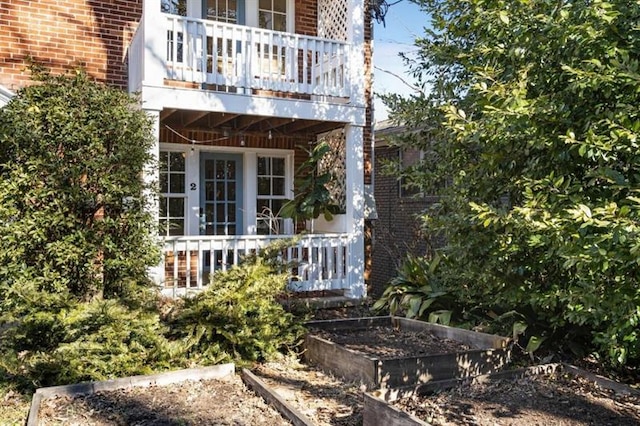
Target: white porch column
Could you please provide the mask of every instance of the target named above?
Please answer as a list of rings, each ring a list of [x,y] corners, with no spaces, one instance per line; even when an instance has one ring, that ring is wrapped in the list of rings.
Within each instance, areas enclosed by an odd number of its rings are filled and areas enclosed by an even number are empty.
[[[345,296],[353,298],[366,298],[366,287],[364,279],[365,261],[364,238],[364,208],[365,204],[364,193],[364,154],[363,150],[364,136],[364,128],[360,126],[348,125],[345,127],[346,145],[346,191],[348,195],[346,209],[347,231],[350,237],[349,241],[348,276],[349,289],[345,291]]]
[[[348,22],[348,41],[351,45],[351,49],[349,57],[349,81],[351,93],[351,100],[352,104],[364,107],[366,102],[365,95],[365,59],[364,55],[365,37],[365,0],[349,0],[349,7],[347,16],[352,18]]]
[[[244,208],[243,219],[243,234],[252,235],[257,235],[257,221],[256,217],[257,207],[257,201],[256,197],[257,191],[257,156],[256,152],[245,152],[244,155],[243,178],[243,204]]]
[[[144,86],[162,86],[165,73],[165,66],[167,46],[167,27],[166,22],[161,12],[161,0],[143,0],[143,13],[142,20],[144,39],[144,55],[143,76],[142,78]]]
[[[151,161],[145,168],[143,172],[143,177],[145,184],[150,185],[155,188],[159,185],[159,154],[160,146],[159,142],[160,126],[160,111],[154,110],[145,110],[152,120],[153,126],[153,138],[154,142],[150,147],[150,156]],[[154,229],[157,235],[157,227],[159,220],[159,201],[157,197],[156,191],[149,191],[145,196],[146,198],[145,203],[151,214],[153,222],[156,226]],[[159,285],[164,281],[164,258],[159,264],[148,269],[149,278],[154,282]]]

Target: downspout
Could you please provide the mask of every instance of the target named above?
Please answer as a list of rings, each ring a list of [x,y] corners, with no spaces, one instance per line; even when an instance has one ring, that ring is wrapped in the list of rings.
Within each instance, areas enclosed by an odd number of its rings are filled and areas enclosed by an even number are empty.
[[[0,85],[0,108],[6,105],[15,95],[14,93],[4,87],[4,86]]]

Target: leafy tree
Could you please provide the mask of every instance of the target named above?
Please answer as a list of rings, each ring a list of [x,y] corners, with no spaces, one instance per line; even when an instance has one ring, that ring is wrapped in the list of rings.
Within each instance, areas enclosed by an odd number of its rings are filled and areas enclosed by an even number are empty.
[[[422,217],[427,231],[446,236],[438,278],[466,309],[467,314],[482,312],[495,316],[516,312],[518,332],[528,323],[529,349],[534,350],[543,339],[554,339],[578,352],[586,346],[617,365],[640,361],[640,285],[640,224],[640,153],[638,149],[640,126],[640,74],[638,68],[640,52],[640,3],[627,1],[489,0],[416,0],[432,20],[432,27],[415,43],[420,52],[409,68],[426,93],[406,98],[387,96],[395,120],[417,130],[396,141],[400,145],[427,150],[424,162],[404,172],[404,177],[424,191],[441,195],[441,202]]]
[[[8,297],[4,299],[6,303],[24,298],[27,289],[52,294],[68,295],[77,300],[105,297],[123,296],[137,286],[146,286],[145,273],[147,266],[157,263],[159,252],[152,234],[154,226],[143,196],[146,187],[141,175],[145,167],[151,164],[150,149],[152,142],[151,122],[144,112],[139,109],[135,100],[123,92],[91,81],[84,72],[80,71],[72,75],[54,76],[39,71],[35,75],[37,83],[21,90],[7,106],[0,110],[0,266],[0,284]]]
[[[35,70],[34,84],[21,90],[0,112],[0,352],[4,353],[0,366],[0,378],[7,375],[30,383],[49,384],[140,372],[153,362],[163,363],[167,357],[157,315],[153,316],[151,283],[146,276],[147,267],[158,263],[159,248],[155,240],[154,223],[144,195],[153,193],[141,177],[146,167],[153,167],[150,151],[153,142],[150,119],[139,107],[137,101],[123,92],[92,81],[82,70],[69,75],[55,76]]]

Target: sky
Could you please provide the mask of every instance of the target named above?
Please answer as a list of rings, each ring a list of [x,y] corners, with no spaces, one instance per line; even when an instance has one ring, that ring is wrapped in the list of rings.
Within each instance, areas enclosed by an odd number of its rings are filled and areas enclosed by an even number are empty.
[[[412,83],[412,78],[406,74],[406,68],[399,56],[399,52],[411,53],[418,49],[412,44],[416,37],[424,34],[423,28],[428,25],[428,16],[420,10],[419,6],[408,0],[403,0],[399,3],[391,6],[388,10],[385,20],[386,25],[375,23],[374,28],[374,93],[399,93],[405,95],[411,94],[412,90],[398,78],[384,71],[402,76],[407,82]],[[375,122],[387,119],[388,111],[379,99],[374,99]],[[393,0],[388,0],[388,3],[393,3]]]

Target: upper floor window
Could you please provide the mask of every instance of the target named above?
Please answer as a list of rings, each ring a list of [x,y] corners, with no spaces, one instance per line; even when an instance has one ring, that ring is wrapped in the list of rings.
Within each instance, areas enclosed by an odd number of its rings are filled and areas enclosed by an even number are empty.
[[[161,10],[163,13],[167,13],[182,16],[187,16],[187,9],[186,0],[161,0]]]
[[[228,23],[235,24],[239,23],[239,9],[238,0],[207,0],[206,4],[205,17],[207,19]]]
[[[399,150],[399,158],[402,171],[403,170],[416,165],[423,159],[424,153],[422,150],[413,149]],[[407,178],[403,177],[399,183],[399,197],[414,197],[421,194],[417,187],[408,183]]]
[[[259,27],[266,29],[280,31],[287,31],[287,0],[259,0],[259,12],[258,10]]]

